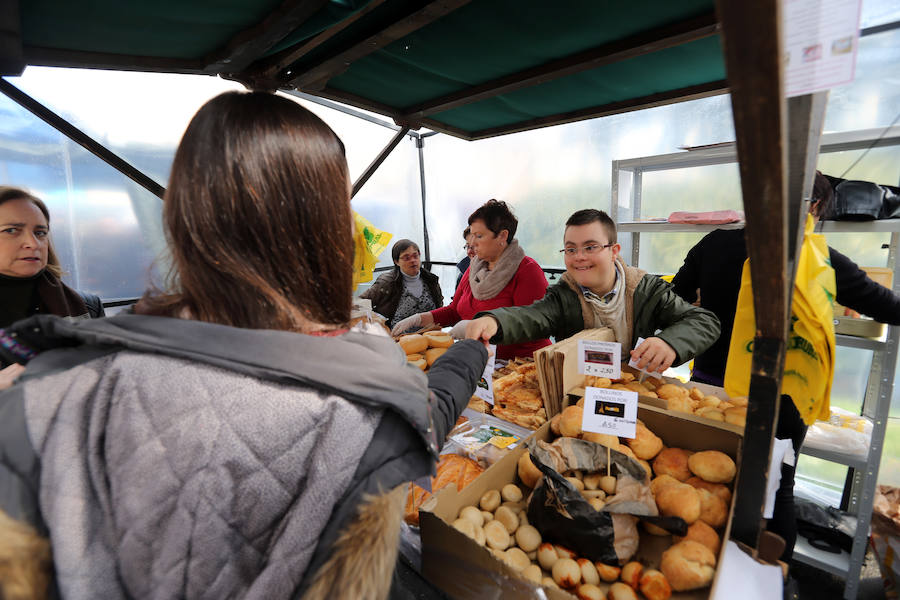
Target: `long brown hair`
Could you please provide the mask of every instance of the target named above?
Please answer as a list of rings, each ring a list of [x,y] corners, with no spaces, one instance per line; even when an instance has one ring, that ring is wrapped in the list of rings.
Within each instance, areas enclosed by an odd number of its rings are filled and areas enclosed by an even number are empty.
[[[353,248],[347,165],[342,142],[324,122],[294,101],[268,93],[227,92],[208,101],[192,119],[176,153],[164,201],[163,218],[172,257],[168,294],[150,294],[141,302],[140,312],[178,316],[244,328],[308,331],[348,323],[351,308]]]
[[[45,218],[49,228],[50,222],[50,213],[45,203],[25,190],[24,189],[10,186],[0,186],[0,205],[10,201],[22,199],[29,201],[41,211]],[[48,235],[48,260],[45,269],[59,279],[63,273],[60,262],[55,252],[52,242],[52,238]]]

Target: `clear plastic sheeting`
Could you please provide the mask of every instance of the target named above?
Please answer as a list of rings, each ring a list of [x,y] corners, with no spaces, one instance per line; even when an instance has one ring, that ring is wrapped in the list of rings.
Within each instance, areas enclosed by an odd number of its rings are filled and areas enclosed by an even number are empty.
[[[869,419],[832,406],[830,419],[826,422],[818,421],[809,427],[804,442],[805,447],[828,451],[837,452],[855,457],[861,460],[865,460],[868,454],[873,424]]]

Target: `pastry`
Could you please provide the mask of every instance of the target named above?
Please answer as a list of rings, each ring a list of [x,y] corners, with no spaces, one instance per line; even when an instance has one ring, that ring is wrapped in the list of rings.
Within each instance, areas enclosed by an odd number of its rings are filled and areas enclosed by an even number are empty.
[[[736,473],[736,467],[734,461],[728,456],[720,451],[704,451],[693,454],[688,460],[690,471],[705,481],[715,483],[727,483],[732,481]]]
[[[660,569],[674,591],[686,591],[706,587],[712,582],[715,573],[716,557],[705,545],[689,540],[685,540],[672,546],[663,553],[660,565]]]
[[[694,488],[686,484],[678,483],[670,485],[663,486],[656,495],[656,502],[660,513],[666,516],[676,516],[682,518],[688,525],[699,519],[701,512],[701,504],[699,492]]]
[[[653,471],[657,476],[665,474],[671,476],[681,482],[683,482],[690,478],[692,474],[688,467],[688,459],[692,452],[678,448],[665,448],[657,455],[653,461]]]

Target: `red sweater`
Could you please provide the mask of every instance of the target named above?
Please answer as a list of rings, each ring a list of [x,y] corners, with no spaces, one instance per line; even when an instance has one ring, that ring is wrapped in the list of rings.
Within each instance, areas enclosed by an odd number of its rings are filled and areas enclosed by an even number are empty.
[[[543,297],[548,286],[543,271],[533,259],[526,256],[521,262],[516,272],[510,281],[495,297],[480,301],[473,296],[469,281],[468,270],[464,273],[450,305],[431,311],[434,321],[443,326],[451,326],[462,320],[472,319],[477,313],[497,308],[516,306],[528,306]],[[501,359],[510,359],[516,357],[532,357],[534,351],[551,344],[548,338],[523,343],[497,346],[497,357]]]

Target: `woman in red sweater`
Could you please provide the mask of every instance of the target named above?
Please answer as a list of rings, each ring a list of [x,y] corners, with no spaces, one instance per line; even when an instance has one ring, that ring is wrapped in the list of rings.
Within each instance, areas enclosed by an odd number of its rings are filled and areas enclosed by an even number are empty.
[[[463,338],[467,322],[480,312],[496,308],[529,305],[543,297],[547,288],[547,280],[537,262],[526,256],[514,237],[517,227],[517,220],[504,202],[492,199],[477,209],[468,219],[476,255],[462,279],[450,305],[428,312],[415,314],[394,326],[395,334],[417,327],[426,327],[436,323],[442,326],[456,325],[451,332],[457,338]],[[531,357],[534,351],[550,344],[548,338],[517,344],[498,346],[497,358]]]

